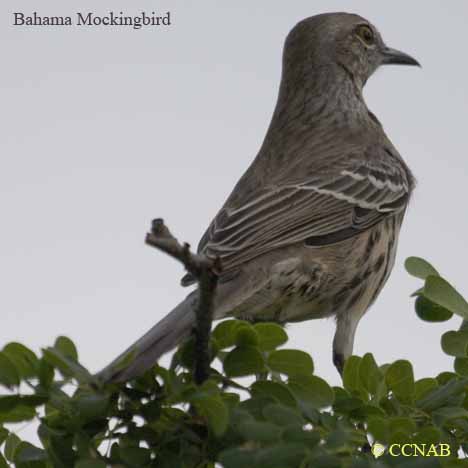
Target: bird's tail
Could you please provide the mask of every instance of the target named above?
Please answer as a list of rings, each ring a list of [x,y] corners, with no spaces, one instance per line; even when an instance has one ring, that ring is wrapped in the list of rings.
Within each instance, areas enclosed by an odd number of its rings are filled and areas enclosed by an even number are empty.
[[[175,347],[185,338],[189,335],[195,322],[195,317],[194,306],[197,296],[197,291],[194,291],[183,301],[178,305],[167,315],[155,325],[144,335],[95,376],[100,380],[106,382],[124,382],[141,375],[155,364],[158,358]]]

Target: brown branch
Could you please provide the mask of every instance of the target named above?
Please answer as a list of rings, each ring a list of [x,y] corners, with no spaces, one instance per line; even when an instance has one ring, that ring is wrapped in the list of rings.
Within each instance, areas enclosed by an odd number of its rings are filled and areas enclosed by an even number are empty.
[[[221,267],[219,259],[211,259],[204,255],[191,253],[188,243],[182,244],[174,237],[161,219],[155,219],[152,223],[151,232],[147,234],[145,242],[181,262],[189,273],[193,275],[199,283],[198,299],[195,312],[196,316],[195,339],[195,358],[194,379],[197,384],[201,384],[208,378],[210,371],[210,363],[209,340],[213,317],[213,302]]]

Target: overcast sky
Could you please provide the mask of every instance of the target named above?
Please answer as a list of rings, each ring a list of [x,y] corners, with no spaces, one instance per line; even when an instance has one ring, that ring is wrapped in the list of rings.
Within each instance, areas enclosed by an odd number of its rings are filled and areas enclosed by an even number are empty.
[[[468,1],[383,2],[367,1],[177,1],[93,1],[67,2],[10,0],[1,2],[1,46],[0,100],[1,104],[0,228],[0,346],[15,339],[38,351],[64,333],[77,343],[82,363],[93,371],[99,370],[177,304],[188,292],[178,285],[183,271],[178,263],[144,245],[143,239],[152,218],[163,217],[176,235],[195,246],[204,230],[258,150],[268,125],[277,95],[283,41],[290,28],[302,18],[327,11],[355,11],[375,23],[387,44],[413,54],[424,68],[385,67],[372,78],[364,91],[367,101],[419,181],[402,230],[396,266],[385,289],[358,328],[354,353],[373,352],[380,364],[405,357],[414,363],[416,376],[429,376],[451,368],[451,359],[443,355],[438,342],[443,331],[460,325],[455,317],[447,324],[424,324],[415,315],[410,295],[420,284],[404,272],[403,261],[409,254],[427,257],[462,293],[468,294],[466,278],[468,223],[465,192],[468,186],[468,145],[467,141],[468,67],[466,59]],[[171,12],[172,26],[164,28],[13,27],[13,11],[46,15],[75,15],[77,11],[105,14],[111,9],[134,14],[143,11]],[[334,321],[324,320],[289,326],[290,344],[313,354],[318,374],[336,384],[340,380],[330,360]]]

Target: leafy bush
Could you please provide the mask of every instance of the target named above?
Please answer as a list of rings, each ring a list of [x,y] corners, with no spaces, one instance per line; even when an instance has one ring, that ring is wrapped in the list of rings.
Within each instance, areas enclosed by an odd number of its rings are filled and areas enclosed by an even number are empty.
[[[69,468],[142,467],[178,468],[251,467],[263,468],[404,467],[468,466],[468,460],[456,459],[468,450],[468,321],[460,329],[445,333],[441,340],[442,351],[454,357],[454,370],[414,381],[412,364],[404,359],[379,366],[370,353],[349,358],[345,366],[342,387],[333,387],[315,374],[312,357],[302,351],[285,348],[288,336],[280,326],[270,323],[251,324],[243,321],[228,320],[218,324],[212,332],[210,350],[212,359],[222,371],[213,368],[209,379],[199,386],[193,384],[192,369],[194,363],[193,342],[188,342],[177,351],[169,368],[157,366],[140,378],[125,384],[103,385],[80,364],[75,346],[68,338],[62,337],[38,356],[22,344],[9,342],[0,353],[0,384],[4,389],[0,402],[0,467],[36,468],[49,467]],[[416,292],[415,310],[421,319],[434,322],[445,321],[457,314],[468,320],[468,303],[423,259],[411,258],[405,263],[409,273],[424,280],[423,287]],[[369,448],[376,441],[387,447],[394,443],[449,444],[451,456],[447,457],[392,457],[387,451],[376,461]],[[10,423],[39,420],[38,434],[42,448],[19,439]]]

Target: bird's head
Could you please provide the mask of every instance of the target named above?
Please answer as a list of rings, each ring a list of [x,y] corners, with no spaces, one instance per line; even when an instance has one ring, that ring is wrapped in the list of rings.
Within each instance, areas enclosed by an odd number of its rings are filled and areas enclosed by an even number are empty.
[[[286,63],[292,64],[293,62],[307,64],[313,68],[317,68],[331,64],[338,65],[350,75],[358,86],[362,87],[375,70],[380,66],[388,64],[419,65],[418,61],[409,55],[386,45],[377,29],[368,21],[358,15],[345,13],[328,13],[314,16],[306,19],[297,24],[289,34],[286,42],[284,59]]]

